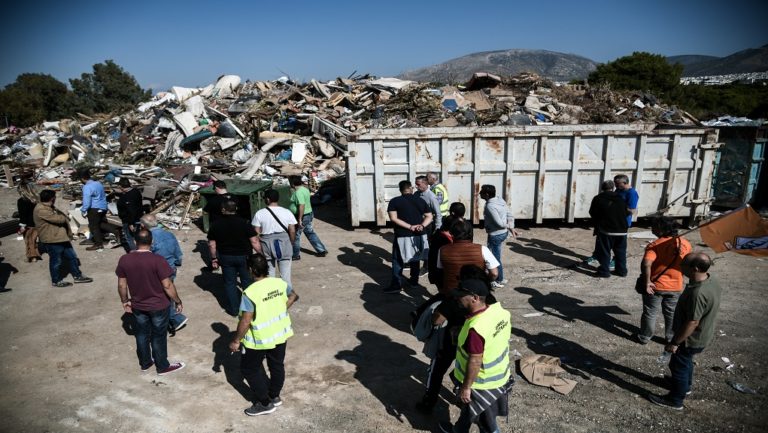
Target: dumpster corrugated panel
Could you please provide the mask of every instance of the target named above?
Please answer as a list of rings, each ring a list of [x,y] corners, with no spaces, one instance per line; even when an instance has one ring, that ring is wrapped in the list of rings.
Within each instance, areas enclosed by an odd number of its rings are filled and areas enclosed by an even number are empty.
[[[598,193],[600,181],[621,173],[628,175],[640,194],[639,215],[643,216],[668,207],[666,215],[690,217],[704,214],[711,183],[717,137],[717,130],[704,128],[656,130],[653,124],[620,124],[616,125],[578,125],[458,128],[432,128],[375,130],[350,138],[348,168],[350,214],[353,227],[369,221],[383,226],[388,221],[386,210],[389,200],[399,194],[397,183],[431,171],[438,173],[442,182],[447,186],[450,200],[464,203],[473,222],[481,222],[484,204],[477,195],[481,184],[494,184],[498,194],[505,198],[516,218],[534,220],[539,223],[546,219],[563,219],[571,222],[576,218],[587,218],[591,198]]]

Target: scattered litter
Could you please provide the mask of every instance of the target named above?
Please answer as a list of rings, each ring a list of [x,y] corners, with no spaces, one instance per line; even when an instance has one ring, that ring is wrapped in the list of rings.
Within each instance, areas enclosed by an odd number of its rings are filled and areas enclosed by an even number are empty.
[[[537,312],[533,313],[528,313],[523,315],[522,317],[526,318],[533,317],[539,317],[544,315],[544,313],[542,312]]]
[[[657,237],[650,231],[643,231],[639,232],[630,232],[628,235],[629,238],[638,239],[656,239]]]
[[[726,382],[733,388],[738,391],[745,394],[757,394],[757,391],[754,390],[747,386],[743,384],[731,381]]]

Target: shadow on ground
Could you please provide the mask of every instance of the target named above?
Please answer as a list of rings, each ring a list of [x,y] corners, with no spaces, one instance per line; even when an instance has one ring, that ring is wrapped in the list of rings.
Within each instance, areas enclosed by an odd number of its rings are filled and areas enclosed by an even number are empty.
[[[233,332],[224,324],[220,322],[211,323],[211,327],[219,336],[212,342],[212,351],[214,355],[212,370],[219,374],[223,369],[227,382],[248,401],[252,401],[252,392],[245,382],[240,370],[240,364],[241,356],[239,352],[231,353],[229,348],[229,344],[232,340],[232,336]]]
[[[436,422],[430,418],[417,412],[414,408],[415,403],[420,399],[424,391],[424,386],[418,378],[426,377],[427,365],[416,358],[416,352],[404,345],[393,341],[387,336],[371,331],[364,330],[356,333],[360,344],[352,350],[339,351],[335,357],[355,365],[356,370],[354,377],[378,399],[387,413],[402,424],[402,431],[410,428],[420,430],[429,430]]]
[[[514,290],[522,294],[529,295],[528,303],[536,310],[569,322],[579,320],[588,323],[616,336],[631,340],[633,335],[639,331],[638,327],[618,319],[613,315],[625,315],[630,316],[628,312],[615,305],[611,306],[582,306],[585,301],[556,292],[544,294],[535,289],[527,287],[515,287]]]

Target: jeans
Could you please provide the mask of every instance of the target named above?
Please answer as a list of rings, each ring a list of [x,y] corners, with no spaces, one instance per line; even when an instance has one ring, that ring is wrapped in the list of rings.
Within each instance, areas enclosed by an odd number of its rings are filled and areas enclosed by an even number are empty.
[[[297,227],[295,240],[293,243],[293,259],[297,259],[300,257],[301,235],[304,233],[312,246],[317,253],[327,252],[326,248],[314,230],[312,225],[313,213],[310,213],[302,215],[301,228]]]
[[[127,247],[129,252],[136,249],[135,239],[135,235],[140,229],[140,224],[133,224],[123,223],[122,226],[123,238],[125,238],[120,241],[124,241]],[[130,228],[133,227],[135,231],[131,232]]]
[[[167,308],[155,311],[143,311],[134,309],[133,314],[135,321],[135,335],[137,346],[137,353],[140,365],[142,369],[148,368],[153,361],[158,372],[168,368],[170,365],[167,358],[167,333],[169,316]]]
[[[500,431],[496,421],[496,413],[490,408],[478,415],[477,423],[480,433],[497,433]],[[461,410],[460,415],[453,428],[453,433],[469,433],[472,424],[470,420],[471,416],[471,413],[468,405],[464,405]]]
[[[237,277],[239,276],[241,285],[244,290],[253,283],[246,262],[247,258],[245,255],[241,256],[219,254],[219,263],[221,267],[225,285],[225,293],[227,301],[226,312],[232,315],[237,315],[240,307],[241,294],[237,287]]]
[[[405,266],[400,251],[397,240],[397,238],[393,241],[392,258],[392,280],[390,283],[390,287],[403,288],[403,270]],[[420,260],[413,260],[408,263],[410,270],[410,275],[409,282],[412,284],[418,284],[419,273],[421,264]]]
[[[612,251],[615,259],[615,272],[621,276],[626,276],[628,272],[626,265],[627,235],[613,236],[597,232],[595,257],[600,263],[598,270],[599,276],[610,276],[609,266],[611,258]]]
[[[679,346],[676,352],[670,358],[669,366],[671,373],[671,389],[666,398],[677,405],[682,405],[683,401],[693,382],[694,363],[693,359],[694,355],[702,352],[704,348],[688,348],[684,344]]]
[[[641,318],[640,331],[637,338],[644,342],[648,342],[653,337],[655,329],[656,319],[660,308],[662,309],[665,326],[665,341],[670,343],[674,336],[673,325],[674,312],[681,292],[677,291],[673,292],[661,291],[657,291],[654,295],[642,294],[643,302],[643,312]]]
[[[496,281],[500,282],[504,280],[504,276],[502,262],[501,258],[502,248],[503,245],[508,236],[508,232],[506,230],[504,233],[495,235],[488,235],[487,240],[487,246],[493,255],[499,263],[498,271],[498,275]]]
[[[253,403],[260,403],[264,405],[268,405],[272,398],[279,397],[285,381],[285,374],[284,361],[286,350],[286,342],[272,349],[258,350],[245,348],[245,353],[241,359],[241,372],[254,394],[254,399]],[[267,377],[263,364],[265,357],[269,371],[269,377]]]
[[[45,244],[45,250],[49,255],[50,259],[49,264],[49,269],[52,281],[54,284],[61,281],[60,269],[62,258],[66,259],[69,263],[69,267],[71,272],[74,277],[80,277],[82,274],[79,268],[79,261],[75,252],[70,242],[62,242],[58,243],[51,243]]]

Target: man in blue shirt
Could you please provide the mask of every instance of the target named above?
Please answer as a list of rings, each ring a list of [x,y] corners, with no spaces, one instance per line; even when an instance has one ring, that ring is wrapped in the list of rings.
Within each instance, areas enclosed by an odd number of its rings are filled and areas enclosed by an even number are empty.
[[[106,219],[107,205],[106,196],[103,185],[99,182],[92,179],[89,169],[86,169],[79,172],[79,176],[80,180],[83,185],[82,190],[83,199],[81,209],[82,215],[88,219],[88,225],[91,233],[93,244],[85,249],[88,251],[95,251],[103,249],[104,237],[103,231],[114,233],[119,243],[122,237],[118,230],[109,224]]]
[[[170,279],[174,282],[177,271],[177,267],[181,266],[183,253],[175,236],[170,232],[159,226],[154,214],[145,214],[140,219],[141,225],[152,233],[152,239],[151,252],[159,255],[163,257],[171,268],[172,272]],[[188,319],[183,313],[177,313],[174,302],[171,299],[171,304],[169,308],[169,330],[174,333],[182,328],[186,325]]]
[[[623,174],[619,174],[614,177],[615,190],[618,195],[623,199],[626,204],[628,209],[631,213],[627,218],[628,227],[631,227],[633,218],[637,214],[638,210],[639,195],[637,191],[629,185],[629,177]]]

